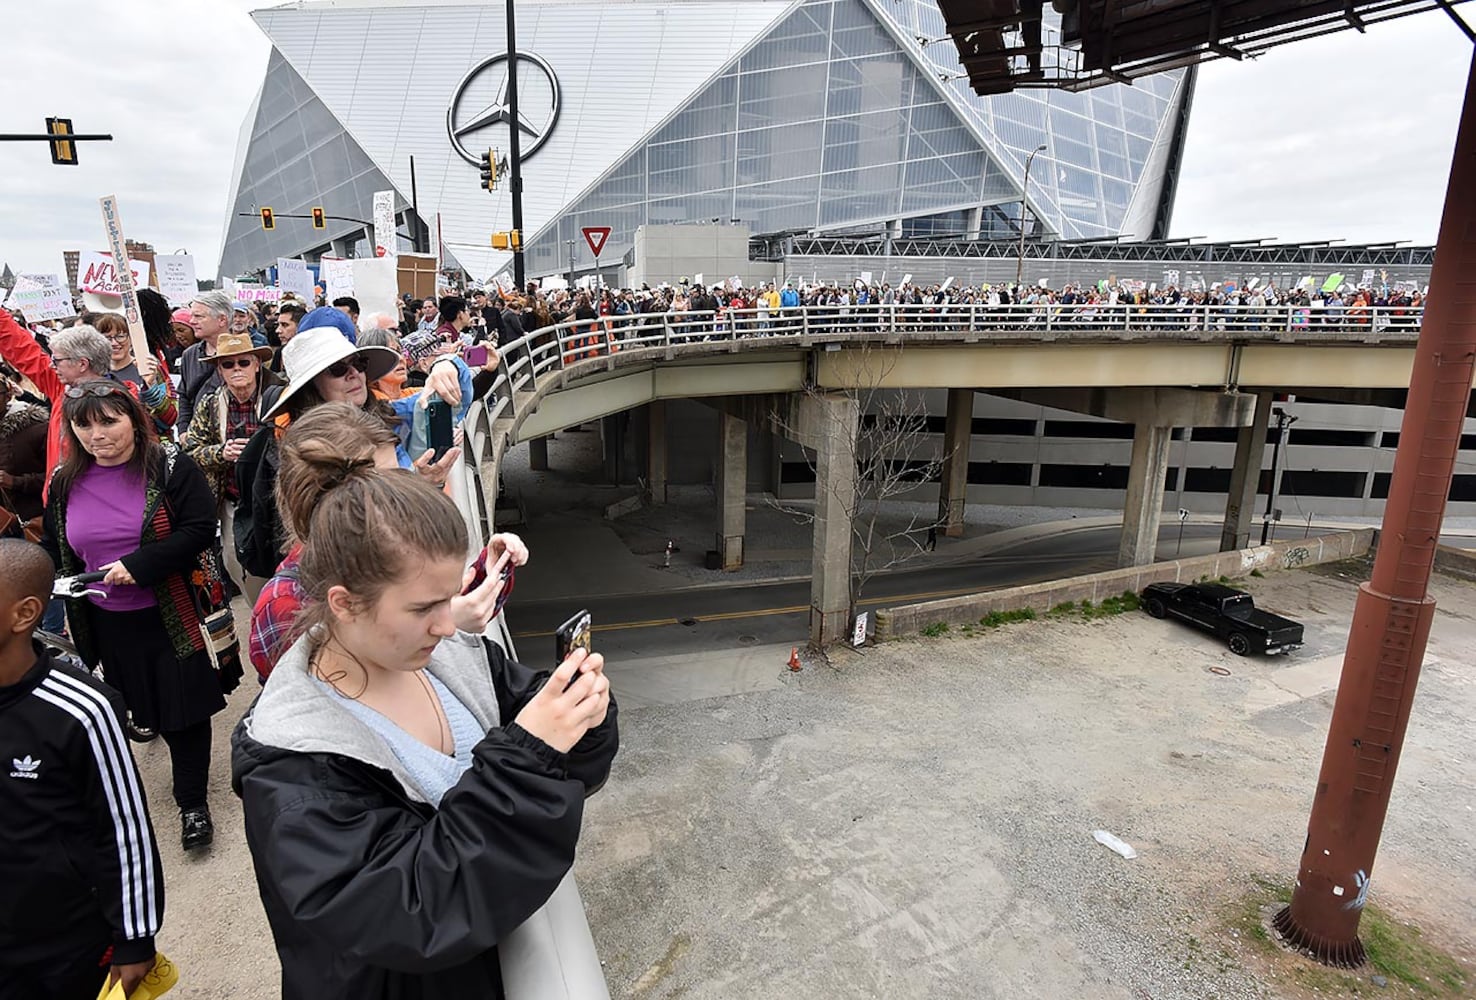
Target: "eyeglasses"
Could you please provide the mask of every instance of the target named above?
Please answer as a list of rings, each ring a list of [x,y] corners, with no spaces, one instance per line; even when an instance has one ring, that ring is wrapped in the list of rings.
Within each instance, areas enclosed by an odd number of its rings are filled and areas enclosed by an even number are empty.
[[[120,384],[105,380],[99,379],[86,382],[79,385],[69,386],[66,390],[66,396],[75,399],[87,396],[102,397],[114,394],[127,394],[128,390]]]
[[[253,357],[242,357],[231,359],[223,359],[216,362],[218,368],[224,370],[228,370],[236,368],[247,368],[257,359]]]
[[[81,360],[77,358],[68,356],[53,356],[52,360],[53,366],[66,362],[76,362]]]
[[[343,378],[347,376],[351,369],[363,373],[367,372],[368,360],[361,355],[356,355],[350,358],[337,362],[325,369],[326,374],[334,378]]]
[[[107,340],[114,343],[126,343],[130,338],[130,334],[126,332],[105,335]]]

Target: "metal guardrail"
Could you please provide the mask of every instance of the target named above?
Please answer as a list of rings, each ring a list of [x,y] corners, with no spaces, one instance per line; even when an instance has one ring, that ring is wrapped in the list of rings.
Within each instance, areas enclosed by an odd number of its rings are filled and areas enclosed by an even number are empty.
[[[957,340],[968,343],[989,339],[1099,342],[1157,340],[1344,343],[1359,344],[1389,340],[1410,344],[1417,338],[1423,309],[1372,307],[1362,310],[1315,310],[1305,306],[1013,304],[945,303],[933,305],[804,306],[773,311],[755,309],[640,314],[570,321],[542,329],[501,347],[499,372],[489,392],[471,408],[464,423],[469,474],[464,477],[469,525],[478,519],[489,532],[497,489],[482,482],[484,460],[500,457],[494,437],[497,421],[516,417],[530,394],[570,377],[615,368],[623,358],[632,361],[694,353],[730,354],[747,347],[808,347],[816,342],[906,344]]]

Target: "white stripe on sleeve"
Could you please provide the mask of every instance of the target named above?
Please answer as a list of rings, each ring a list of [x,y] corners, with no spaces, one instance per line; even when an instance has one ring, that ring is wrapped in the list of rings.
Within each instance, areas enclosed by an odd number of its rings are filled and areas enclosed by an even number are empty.
[[[124,936],[130,940],[157,934],[162,921],[152,836],[137,773],[121,725],[105,695],[80,681],[53,670],[35,691],[36,696],[76,718],[87,733],[114,825],[120,871],[121,903]]]

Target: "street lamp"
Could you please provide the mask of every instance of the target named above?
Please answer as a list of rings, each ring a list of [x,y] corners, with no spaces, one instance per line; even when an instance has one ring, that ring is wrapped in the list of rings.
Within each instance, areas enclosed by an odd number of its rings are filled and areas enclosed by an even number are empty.
[[[1028,208],[1028,187],[1031,165],[1035,155],[1047,149],[1046,145],[1040,144],[1028,155],[1025,166],[1022,188],[1022,198],[1020,220],[1020,230],[1019,249],[1017,261],[1016,293],[1017,297],[1021,286],[1023,271],[1023,260]]]
[[[568,278],[569,294],[573,295],[575,280],[574,263],[575,265],[575,248],[578,242],[574,239],[570,239],[565,241],[569,251],[569,274]]]
[[[1271,479],[1266,510],[1263,520],[1263,527],[1260,545],[1268,544],[1270,529],[1277,499],[1277,479],[1281,450],[1286,445],[1288,428],[1300,418],[1290,414],[1280,407],[1275,407],[1273,413],[1277,422],[1277,436],[1274,443],[1270,479]]]

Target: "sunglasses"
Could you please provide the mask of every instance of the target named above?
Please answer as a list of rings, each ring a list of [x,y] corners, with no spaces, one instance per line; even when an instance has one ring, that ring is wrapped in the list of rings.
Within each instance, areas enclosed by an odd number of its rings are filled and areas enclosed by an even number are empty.
[[[252,362],[256,360],[254,357],[242,357],[231,359],[223,359],[216,362],[218,368],[224,370],[228,370],[236,368],[248,368]]]
[[[127,389],[123,386],[116,383],[104,380],[92,380],[79,385],[70,386],[66,390],[66,396],[74,399],[86,396],[103,397],[114,394],[127,394]]]
[[[334,378],[345,378],[352,369],[364,374],[367,370],[368,362],[362,355],[357,355],[350,358],[337,362],[325,369],[326,373]]]

